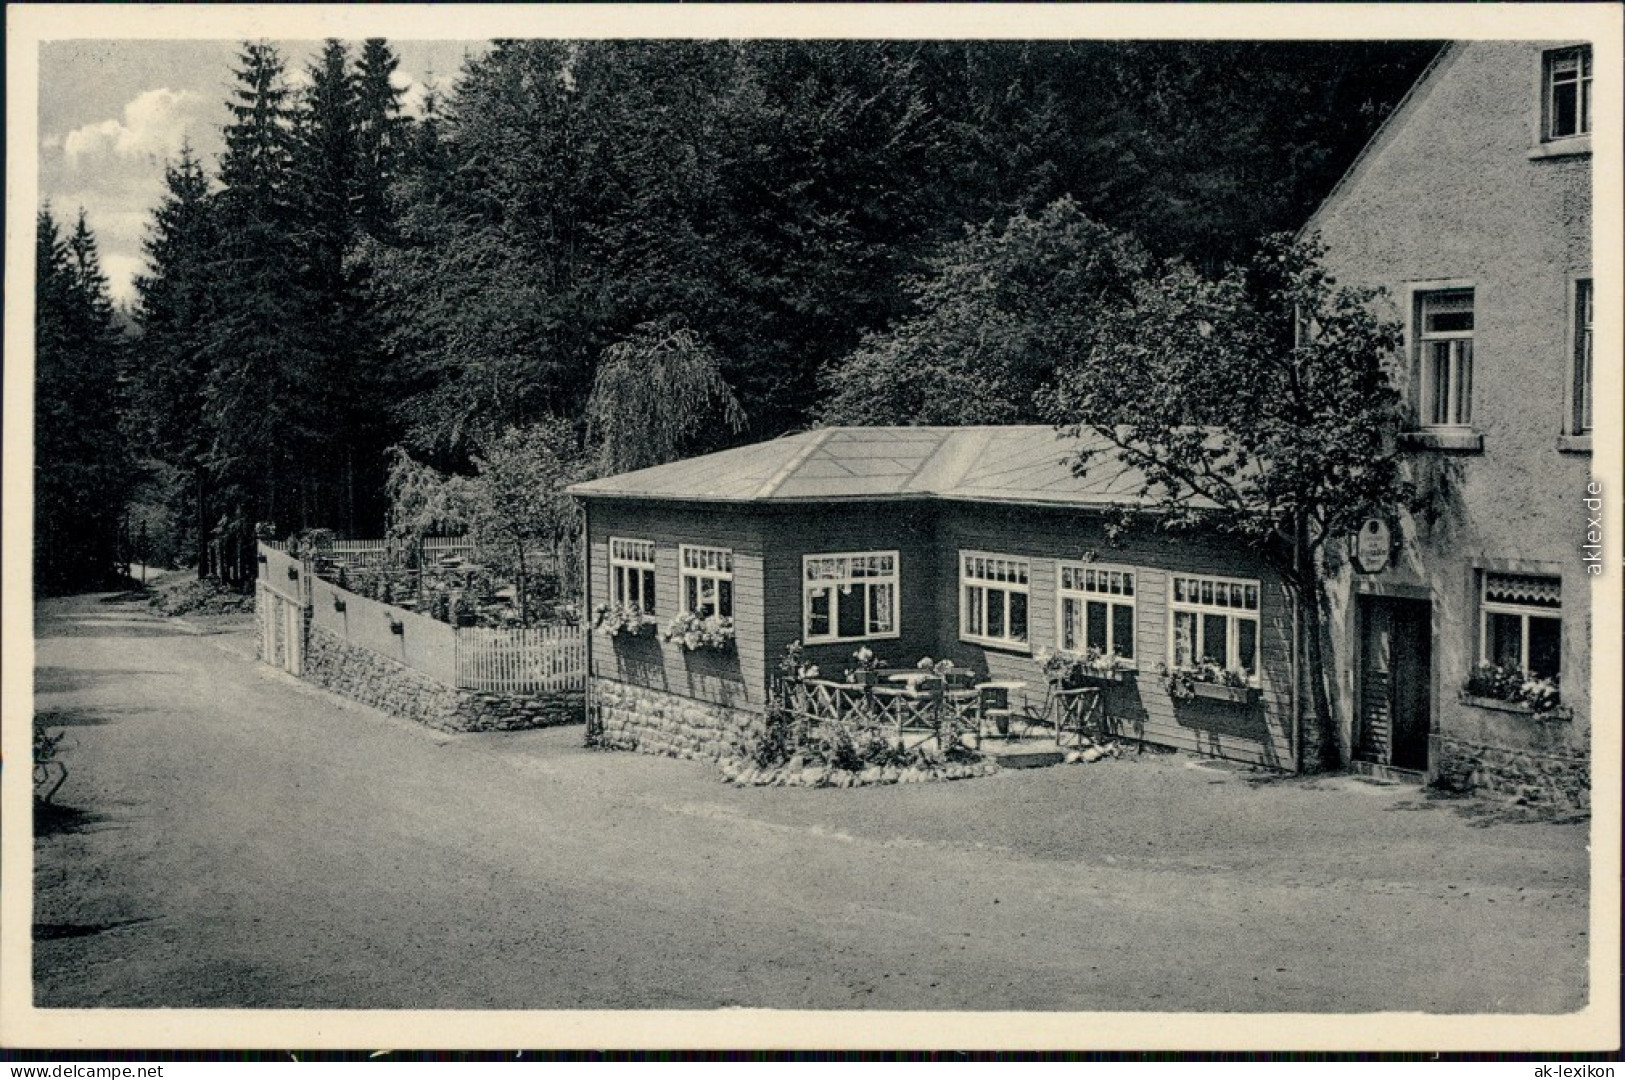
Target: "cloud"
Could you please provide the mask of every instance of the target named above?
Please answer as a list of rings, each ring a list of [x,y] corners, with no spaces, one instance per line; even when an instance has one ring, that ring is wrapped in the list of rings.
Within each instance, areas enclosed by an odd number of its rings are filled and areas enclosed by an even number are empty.
[[[416,119],[422,119],[429,89],[424,83],[411,74],[398,69],[391,74],[390,82],[393,88],[400,92],[399,98],[403,115]]]
[[[145,268],[145,259],[121,254],[106,254],[101,258],[103,269],[109,281],[110,292],[116,303],[125,304],[132,302],[135,296],[133,277]]]
[[[189,132],[202,123],[211,108],[200,93],[188,90],[173,91],[164,87],[143,92],[124,106],[122,119],[109,119],[77,128],[62,138],[62,148],[69,166],[77,169],[88,159],[110,156],[119,159],[146,158],[157,162],[174,155]]]

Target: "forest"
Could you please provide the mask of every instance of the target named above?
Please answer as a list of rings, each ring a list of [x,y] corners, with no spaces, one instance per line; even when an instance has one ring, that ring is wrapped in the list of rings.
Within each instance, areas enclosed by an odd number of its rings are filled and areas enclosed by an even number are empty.
[[[1062,423],[1145,403],[1088,401],[1090,364],[1131,366],[1123,336],[1146,333],[1145,312],[1175,308],[1195,326],[1240,324],[1189,309],[1192,297],[1221,298],[1235,310],[1290,290],[1249,291],[1247,267],[1272,235],[1297,231],[1438,50],[1431,42],[499,41],[410,116],[390,78],[398,62],[387,40],[327,41],[309,58],[286,57],[262,41],[241,45],[218,162],[175,146],[150,222],[132,310],[114,311],[90,222],[45,206],[38,216],[36,347],[36,585],[47,593],[98,584],[131,555],[240,584],[253,576],[253,540],[317,529],[360,538],[426,526],[392,519],[390,492],[436,479],[485,485],[487,506],[548,502],[533,529],[558,533],[562,484],[829,423]],[[291,90],[289,63],[310,76]]]

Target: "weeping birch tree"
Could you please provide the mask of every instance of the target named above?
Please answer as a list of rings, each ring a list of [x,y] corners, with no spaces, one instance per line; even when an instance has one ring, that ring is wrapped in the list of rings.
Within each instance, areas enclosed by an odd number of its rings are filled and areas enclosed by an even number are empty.
[[[587,406],[589,440],[597,444],[600,474],[609,475],[665,463],[689,454],[714,449],[744,429],[747,416],[722,372],[719,356],[690,329],[648,322],[638,327],[629,337],[604,349]]]

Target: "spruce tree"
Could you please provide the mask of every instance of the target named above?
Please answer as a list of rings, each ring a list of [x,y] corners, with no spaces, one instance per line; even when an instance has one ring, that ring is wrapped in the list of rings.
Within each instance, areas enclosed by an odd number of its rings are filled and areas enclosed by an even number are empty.
[[[183,143],[178,160],[165,165],[165,194],[155,211],[143,248],[147,267],[135,278],[137,339],[132,348],[136,377],[132,382],[132,430],[139,446],[145,446],[170,480],[160,496],[177,527],[173,548],[197,555],[199,575],[206,573],[210,496],[204,460],[210,441],[205,423],[204,388],[209,377],[207,339],[212,322],[217,234],[209,182],[189,143]]]
[[[96,242],[83,212],[65,239],[48,206],[37,216],[35,346],[35,567],[37,588],[48,593],[107,583],[119,557],[119,531],[132,479],[123,435],[119,381],[124,341],[115,324],[107,280],[101,269]]]
[[[222,158],[215,317],[207,345],[209,374],[205,392],[205,426],[212,438],[207,457],[211,485],[219,498],[218,514],[211,528],[211,561],[221,578],[240,583],[253,572],[252,541],[261,524],[283,532],[305,526],[311,506],[310,461],[314,457],[307,402],[319,390],[317,356],[311,346],[308,295],[296,270],[300,253],[294,245],[293,189],[290,181],[291,115],[281,56],[265,42],[243,45]]]

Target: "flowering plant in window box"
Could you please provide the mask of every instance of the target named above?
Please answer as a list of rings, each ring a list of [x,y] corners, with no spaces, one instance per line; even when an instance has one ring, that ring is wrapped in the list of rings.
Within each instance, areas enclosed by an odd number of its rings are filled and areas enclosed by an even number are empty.
[[[1252,704],[1259,697],[1259,689],[1251,680],[1245,670],[1238,668],[1227,669],[1213,661],[1209,660],[1192,666],[1162,666],[1162,673],[1166,690],[1175,700],[1184,701],[1197,697],[1240,704]]]
[[[733,621],[730,617],[712,615],[703,617],[689,612],[680,612],[668,622],[662,633],[663,640],[679,644],[687,650],[692,651],[702,648],[722,650],[731,646],[736,636]]]
[[[857,666],[846,670],[845,674],[848,682],[866,686],[873,686],[878,682],[880,670],[886,666],[886,660],[877,658],[873,651],[866,646],[861,647],[851,655]]]
[[[1076,689],[1093,683],[1122,681],[1124,672],[1129,666],[1128,659],[1091,645],[1082,653],[1065,650],[1039,649],[1035,656],[1047,680],[1067,689]]]
[[[640,635],[653,630],[654,624],[637,606],[621,604],[602,604],[594,609],[593,625],[596,630],[612,638],[622,634],[633,636]]]
[[[1501,665],[1486,662],[1476,665],[1470,672],[1460,696],[1463,703],[1492,708],[1508,705],[1542,718],[1569,719],[1573,711],[1562,705],[1558,677],[1540,678],[1509,664]]]

